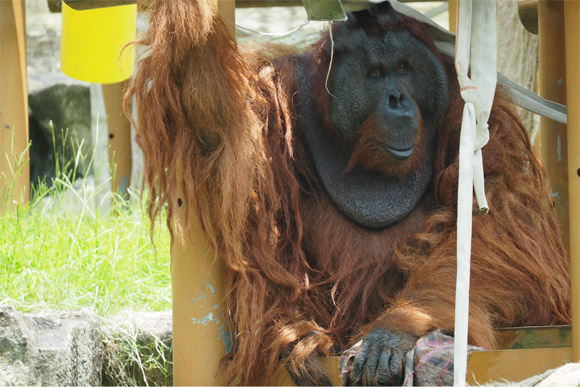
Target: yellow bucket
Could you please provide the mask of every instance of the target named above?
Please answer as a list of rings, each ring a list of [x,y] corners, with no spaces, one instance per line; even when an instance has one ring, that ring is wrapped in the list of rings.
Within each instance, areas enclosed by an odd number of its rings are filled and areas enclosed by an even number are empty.
[[[92,83],[117,83],[132,77],[134,66],[134,46],[129,46],[123,50],[124,46],[135,38],[137,8],[135,4],[79,11],[71,8],[63,1],[62,8],[61,70],[67,75],[73,78]]]

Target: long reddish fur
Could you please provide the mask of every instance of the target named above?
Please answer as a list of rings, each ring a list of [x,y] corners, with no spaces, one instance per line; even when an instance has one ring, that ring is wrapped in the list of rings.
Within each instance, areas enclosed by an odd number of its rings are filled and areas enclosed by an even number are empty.
[[[416,209],[401,222],[385,230],[371,231],[355,226],[336,210],[319,184],[310,159],[293,124],[292,98],[297,89],[291,56],[274,62],[239,49],[218,17],[212,0],[153,0],[150,5],[150,29],[140,43],[149,48],[125,97],[126,108],[134,96],[138,109],[136,120],[139,145],[145,156],[145,181],[150,193],[148,209],[153,219],[166,204],[172,237],[187,235],[191,222],[199,222],[206,237],[227,266],[225,307],[235,339],[233,353],[225,364],[226,381],[247,384],[270,384],[282,358],[298,374],[306,369],[310,355],[328,355],[347,348],[375,326],[420,336],[436,328],[453,331],[455,287],[457,156],[462,103],[449,63],[449,107],[436,137],[435,182]],[[489,124],[491,139],[483,151],[489,214],[474,213],[473,221],[471,301],[469,331],[469,343],[489,348],[495,347],[494,328],[502,326],[535,325],[570,322],[568,265],[542,167],[533,154],[527,133],[505,96],[497,94]],[[313,50],[312,59],[328,69],[321,47],[329,42],[327,36]],[[409,27],[421,35],[420,23],[405,18],[396,28]],[[186,213],[182,219],[174,215],[180,197]],[[312,74],[314,83],[325,84],[320,74]]]

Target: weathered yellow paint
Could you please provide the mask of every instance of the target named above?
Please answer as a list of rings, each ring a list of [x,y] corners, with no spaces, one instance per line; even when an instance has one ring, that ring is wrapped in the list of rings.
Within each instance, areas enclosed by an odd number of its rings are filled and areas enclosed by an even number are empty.
[[[573,361],[580,362],[580,1],[564,1],[565,27],[566,73],[567,85],[566,89],[568,106],[568,123],[567,127],[568,147],[568,164],[569,212],[570,254],[572,285],[572,310],[573,326],[572,330],[573,350]]]
[[[192,240],[175,240],[171,247],[172,260],[171,265],[172,280],[173,328],[174,385],[213,385],[218,383],[219,360],[224,356],[229,333],[222,314],[224,294],[224,272],[223,263],[207,243],[197,225],[193,224],[191,230]]]
[[[29,141],[28,128],[28,97],[27,84],[24,0],[2,0],[0,4],[0,212],[5,210],[5,205],[11,205],[12,201],[21,204],[28,202],[29,194],[29,180],[28,145]]]
[[[223,261],[207,243],[198,224],[190,224],[189,238],[182,240],[174,240],[171,249],[172,265],[171,263],[173,304],[173,347],[174,385],[207,385],[224,384],[218,373],[220,362],[226,352],[226,347],[230,339],[228,329],[223,317],[224,283],[224,270]],[[235,21],[235,0],[219,0],[218,5],[221,14],[231,21]],[[233,37],[235,33],[234,24],[226,23]],[[183,219],[183,213],[177,215]]]
[[[125,196],[131,180],[132,161],[131,144],[131,126],[129,121],[124,114],[122,107],[122,101],[127,82],[119,82],[121,83],[106,84],[102,85],[107,115],[109,154],[109,165],[113,174],[112,191]]]

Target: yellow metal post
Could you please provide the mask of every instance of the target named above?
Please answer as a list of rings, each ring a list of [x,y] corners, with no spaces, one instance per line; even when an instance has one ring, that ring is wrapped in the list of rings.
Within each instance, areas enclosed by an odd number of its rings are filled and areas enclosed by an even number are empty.
[[[173,322],[173,346],[174,384],[178,386],[197,385],[215,385],[219,379],[217,374],[220,359],[225,355],[228,342],[230,340],[228,328],[224,321],[223,311],[224,287],[224,270],[222,261],[205,241],[200,228],[196,225],[191,227],[192,239],[174,240],[171,249],[171,255]]]
[[[556,1],[540,0],[538,5],[540,86],[541,97],[564,104],[566,103],[566,79],[564,23],[564,2]],[[557,123],[547,118],[541,117],[541,128],[542,158],[546,167],[551,189],[551,194],[556,206],[563,235],[564,243],[567,249],[569,245],[568,210],[569,199],[568,192],[568,161],[567,132],[566,125]]]
[[[28,203],[29,191],[29,172],[28,153],[27,149],[29,140],[28,129],[28,101],[27,86],[24,0],[1,0],[0,5],[0,213],[4,210],[4,206],[14,200],[20,203]]]
[[[448,0],[448,7],[449,27],[449,31],[455,33],[457,32],[456,23],[457,25],[457,11],[458,1],[460,0]]]
[[[190,230],[192,238],[178,239],[174,240],[171,249],[172,266],[173,342],[174,385],[213,385],[220,382],[218,371],[220,359],[224,356],[230,339],[228,327],[225,323],[223,314],[224,286],[224,269],[222,259],[218,257],[205,240],[198,225],[193,225]],[[218,5],[221,14],[230,21],[235,21],[235,0],[219,0]],[[232,36],[235,36],[234,26],[228,22]]]
[[[122,100],[127,82],[124,82],[102,85],[104,98],[107,114],[109,154],[109,164],[113,174],[112,187],[112,192],[116,192],[122,195],[126,195],[128,187],[130,183],[132,165],[131,138],[130,122],[124,114],[122,107]]]
[[[568,138],[568,163],[569,205],[570,256],[572,284],[572,306],[573,326],[572,330],[573,350],[573,360],[576,362],[580,361],[580,1],[564,1],[565,27],[566,71],[567,84],[568,120],[567,134]]]

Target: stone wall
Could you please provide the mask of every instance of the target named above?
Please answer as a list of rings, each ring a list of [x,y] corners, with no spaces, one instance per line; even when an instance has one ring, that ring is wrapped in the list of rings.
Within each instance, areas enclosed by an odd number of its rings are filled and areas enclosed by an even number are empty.
[[[30,386],[53,386],[72,385],[79,386],[112,385],[172,385],[172,329],[170,312],[126,312],[118,315],[111,319],[104,320],[91,312],[45,312],[37,314],[23,314],[9,306],[0,307],[0,385],[5,386],[25,385]]]
[[[9,307],[2,307],[0,311],[0,385],[41,385],[45,386],[60,385],[99,385],[103,351],[99,326],[99,321],[95,315],[85,313],[27,314],[20,313]]]

